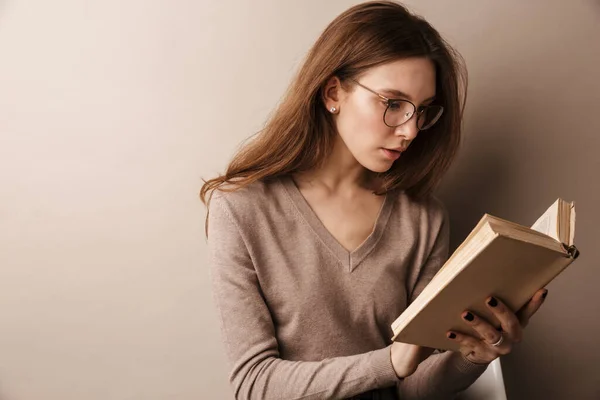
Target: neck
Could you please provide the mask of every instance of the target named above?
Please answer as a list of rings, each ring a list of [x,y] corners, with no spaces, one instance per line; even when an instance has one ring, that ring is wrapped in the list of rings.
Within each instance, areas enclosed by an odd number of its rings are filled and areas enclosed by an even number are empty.
[[[334,149],[328,157],[319,168],[301,173],[294,174],[294,179],[299,187],[312,188],[318,187],[326,189],[329,193],[350,194],[367,191],[372,192],[378,188],[380,183],[376,173],[367,169],[360,164],[350,152],[339,136]]]

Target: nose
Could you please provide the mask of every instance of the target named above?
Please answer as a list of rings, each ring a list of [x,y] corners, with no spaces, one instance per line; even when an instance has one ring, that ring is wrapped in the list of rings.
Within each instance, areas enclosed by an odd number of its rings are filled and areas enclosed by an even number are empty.
[[[410,119],[401,125],[395,128],[395,136],[402,136],[409,142],[415,139],[419,132],[419,130],[417,127],[417,117],[416,113],[412,115]]]

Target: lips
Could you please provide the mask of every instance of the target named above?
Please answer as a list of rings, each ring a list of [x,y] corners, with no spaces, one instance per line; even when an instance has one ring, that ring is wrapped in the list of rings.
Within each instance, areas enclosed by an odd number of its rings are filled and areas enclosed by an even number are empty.
[[[389,159],[395,160],[399,158],[402,152],[400,151],[394,150],[392,149],[382,148],[383,154]]]

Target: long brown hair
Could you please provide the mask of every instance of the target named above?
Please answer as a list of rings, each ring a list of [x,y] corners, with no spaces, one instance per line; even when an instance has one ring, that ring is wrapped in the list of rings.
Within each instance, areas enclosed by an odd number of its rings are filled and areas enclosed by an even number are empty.
[[[205,181],[200,192],[201,201],[208,206],[206,199],[216,189],[227,191],[237,190],[259,180],[266,181],[282,175],[311,170],[320,166],[330,152],[337,134],[332,117],[323,104],[322,89],[330,77],[337,76],[345,85],[372,67],[388,62],[411,57],[426,57],[434,63],[436,70],[436,103],[444,106],[444,113],[436,124],[411,142],[411,146],[388,171],[377,174],[383,185],[375,194],[383,194],[390,190],[399,189],[416,198],[423,198],[430,194],[449,167],[458,149],[460,141],[462,115],[466,98],[466,72],[462,58],[424,18],[412,14],[401,4],[391,1],[372,1],[353,6],[334,19],[323,32],[310,50],[282,100],[262,130],[234,156],[224,175]]]

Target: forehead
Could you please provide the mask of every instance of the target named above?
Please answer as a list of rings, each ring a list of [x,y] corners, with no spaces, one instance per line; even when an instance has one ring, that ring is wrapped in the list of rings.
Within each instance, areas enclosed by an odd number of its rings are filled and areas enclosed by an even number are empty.
[[[401,91],[412,99],[410,100],[421,101],[436,95],[436,73],[434,64],[429,58],[418,58],[410,58],[397,60],[376,66],[371,68],[360,77],[360,82],[370,87],[384,95],[395,97],[397,93],[386,91],[386,89]]]

